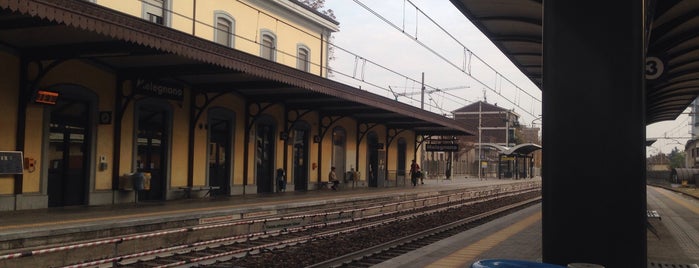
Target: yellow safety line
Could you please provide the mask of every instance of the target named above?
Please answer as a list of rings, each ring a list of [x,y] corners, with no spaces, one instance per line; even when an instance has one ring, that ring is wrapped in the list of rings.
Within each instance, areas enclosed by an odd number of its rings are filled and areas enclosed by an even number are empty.
[[[675,194],[671,194],[671,191],[667,190],[661,190],[657,188],[652,188],[657,192],[667,197],[676,203],[688,209],[694,213],[698,215],[699,215],[699,206],[696,205],[691,203],[684,199],[680,198]]]
[[[520,232],[531,225],[541,220],[542,215],[540,211],[512,225],[478,241],[451,254],[425,267],[433,268],[456,267],[465,267],[466,264],[473,261],[484,252],[493,248],[510,237]]]

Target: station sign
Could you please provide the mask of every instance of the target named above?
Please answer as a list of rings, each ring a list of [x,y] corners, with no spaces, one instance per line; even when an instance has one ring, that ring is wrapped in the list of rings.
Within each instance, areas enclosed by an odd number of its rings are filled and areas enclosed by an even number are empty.
[[[151,81],[142,79],[138,79],[136,83],[136,87],[135,89],[136,93],[155,97],[175,100],[182,101],[184,100],[184,91],[182,87],[177,86],[168,84],[169,83]]]
[[[435,151],[452,152],[456,152],[460,149],[459,148],[458,144],[454,143],[427,143],[429,144],[425,144],[425,150],[428,151]]]
[[[657,57],[650,56],[646,58],[645,75],[645,76],[647,80],[654,80],[659,78],[664,73],[665,69],[665,64],[661,59]]]

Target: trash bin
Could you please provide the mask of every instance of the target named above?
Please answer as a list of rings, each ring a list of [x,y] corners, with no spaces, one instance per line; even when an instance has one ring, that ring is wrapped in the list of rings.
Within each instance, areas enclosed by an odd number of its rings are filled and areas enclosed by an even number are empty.
[[[128,191],[134,190],[133,189],[133,181],[132,174],[125,174],[119,177],[119,190]]]
[[[564,266],[536,262],[516,260],[498,259],[488,259],[484,260],[480,260],[472,264],[470,268],[567,268]]]
[[[131,176],[133,181],[133,186],[134,190],[139,191],[144,190],[145,175],[141,172],[136,172],[138,173],[135,173]]]

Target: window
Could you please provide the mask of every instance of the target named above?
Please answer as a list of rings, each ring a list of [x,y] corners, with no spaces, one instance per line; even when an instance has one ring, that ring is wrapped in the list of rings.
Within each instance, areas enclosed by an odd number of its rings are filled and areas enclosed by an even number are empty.
[[[165,9],[166,5],[164,0],[143,0],[143,18],[155,23],[162,25],[165,25]]]
[[[301,46],[298,48],[297,57],[297,69],[299,69],[308,72],[310,71],[309,50],[305,46]]]
[[[216,42],[223,45],[231,47],[231,22],[224,18],[219,18],[217,19],[216,30]]]
[[[234,41],[235,22],[231,16],[226,13],[218,10],[215,14],[215,26],[214,40],[215,42],[229,47],[233,47]]]
[[[262,33],[261,38],[261,52],[260,56],[266,59],[273,61],[275,61],[276,55],[276,41],[274,36],[270,33]]]
[[[161,16],[155,15],[157,14],[148,13],[148,20],[157,24],[163,25],[164,23],[163,17]]]

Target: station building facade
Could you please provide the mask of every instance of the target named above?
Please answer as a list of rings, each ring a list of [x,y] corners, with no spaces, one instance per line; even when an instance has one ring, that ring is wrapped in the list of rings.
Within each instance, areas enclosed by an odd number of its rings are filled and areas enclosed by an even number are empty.
[[[193,190],[206,188],[221,196],[277,192],[276,170],[285,170],[286,191],[304,191],[316,189],[325,182],[333,165],[342,179],[348,171],[355,171],[351,187],[374,187],[399,184],[396,178],[388,178],[389,170],[405,170],[417,153],[417,140],[435,129],[449,133],[469,133],[452,121],[327,79],[328,37],[339,28],[337,22],[295,1],[136,1],[108,0],[102,1],[29,0],[25,1],[0,1],[0,18],[7,26],[0,30],[0,102],[0,151],[22,152],[22,172],[0,174],[0,210],[17,210],[82,205],[100,205],[178,199]],[[147,174],[146,191],[136,191],[126,180],[133,173]]]

